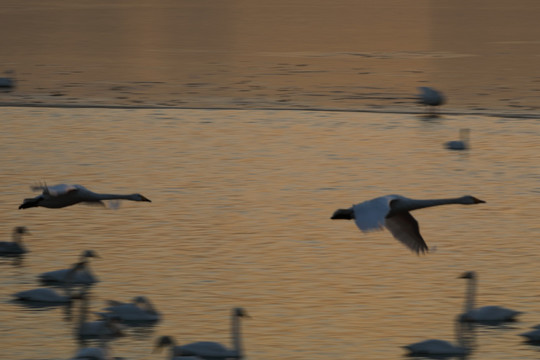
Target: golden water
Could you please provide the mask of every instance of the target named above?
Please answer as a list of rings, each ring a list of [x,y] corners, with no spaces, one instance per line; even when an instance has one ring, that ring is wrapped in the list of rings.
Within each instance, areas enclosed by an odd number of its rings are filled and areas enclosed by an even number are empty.
[[[12,226],[26,225],[33,233],[25,239],[31,251],[17,267],[8,258],[0,261],[3,351],[12,359],[64,359],[74,355],[77,345],[73,334],[79,307],[74,307],[70,318],[62,308],[32,310],[10,301],[10,294],[37,286],[36,275],[72,264],[83,249],[95,249],[101,256],[90,264],[101,281],[91,291],[91,311],[99,311],[107,298],[126,301],[137,295],[147,295],[164,317],[154,328],[135,328],[110,344],[115,355],[131,359],[165,358],[150,352],[158,335],[172,335],[181,343],[207,339],[229,344],[229,309],[243,305],[252,317],[244,322],[245,349],[249,359],[397,358],[405,354],[400,346],[429,338],[454,339],[452,319],[461,311],[465,283],[457,277],[466,269],[479,272],[479,305],[498,304],[526,312],[519,322],[507,326],[477,328],[474,359],[532,358],[538,349],[522,343],[518,334],[540,321],[539,286],[536,272],[540,254],[538,211],[538,125],[536,120],[444,116],[434,119],[407,115],[282,111],[34,109],[4,108],[1,143],[2,238],[9,238]],[[361,234],[351,222],[328,219],[336,208],[395,192],[412,198],[435,198],[472,194],[488,202],[480,205],[439,207],[414,212],[432,252],[419,258],[385,232]],[[79,205],[57,210],[41,208],[16,210],[22,199],[31,195],[29,186],[40,181],[79,183],[99,192],[139,192],[151,199],[152,203],[123,202],[118,211]],[[471,127],[472,149],[466,153],[444,150],[442,143],[456,138],[458,128]]]

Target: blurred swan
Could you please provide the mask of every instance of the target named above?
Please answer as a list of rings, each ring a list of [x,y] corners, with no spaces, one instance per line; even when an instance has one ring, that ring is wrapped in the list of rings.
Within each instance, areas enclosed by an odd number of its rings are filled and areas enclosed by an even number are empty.
[[[452,150],[467,150],[469,149],[469,145],[470,129],[466,128],[462,129],[461,128],[459,134],[460,136],[460,140],[446,142],[445,145],[447,149]]]
[[[418,101],[422,104],[427,106],[431,106],[433,107],[441,105],[445,103],[445,98],[442,93],[430,87],[419,87],[420,94],[418,96]]]
[[[123,336],[123,327],[121,324],[121,319],[114,316],[103,320],[87,321],[88,315],[89,297],[84,297],[81,302],[80,313],[76,331],[78,338],[98,338],[102,339],[119,336]]]
[[[110,357],[106,348],[98,347],[86,347],[88,348],[83,348],[77,351],[76,355],[70,360],[110,360],[113,358]]]
[[[240,308],[233,308],[231,316],[231,331],[233,342],[232,350],[217,342],[209,342],[205,341],[192,343],[180,346],[175,345],[175,341],[170,336],[163,336],[158,339],[156,343],[156,349],[166,346],[171,346],[171,358],[175,358],[181,356],[193,356],[208,360],[229,359],[242,359],[244,355],[242,350],[240,328],[240,318],[248,316],[244,309]]]
[[[101,194],[93,192],[80,185],[59,184],[54,186],[41,185],[32,187],[33,190],[42,190],[42,194],[38,195],[37,197],[24,199],[23,203],[18,208],[23,209],[39,206],[49,208],[61,208],[79,203],[99,204],[103,205],[103,200],[126,200],[151,202],[149,199],[137,193],[128,195],[114,194]]]
[[[29,234],[27,228],[23,226],[19,226],[14,228],[12,235],[13,242],[4,241],[0,242],[0,255],[18,255],[26,253],[28,251],[25,247],[22,241],[23,234]]]
[[[132,322],[152,322],[160,320],[160,314],[155,309],[150,300],[143,296],[138,296],[133,299],[131,303],[125,303],[113,301],[110,302],[110,306],[104,309],[106,312],[98,314],[104,318],[117,317],[123,321]]]
[[[436,339],[431,339],[404,346],[408,351],[408,356],[418,356],[432,358],[441,358],[455,356],[463,356],[472,352],[474,343],[474,324],[468,323],[462,323],[456,320],[455,327],[456,330],[457,346],[448,341]]]
[[[377,230],[381,230],[385,227],[391,232],[394,237],[412,250],[418,254],[428,251],[428,248],[420,233],[418,223],[408,211],[448,204],[457,204],[470,205],[486,202],[471,196],[465,196],[457,198],[443,199],[417,200],[411,199],[398,195],[388,195],[380,197],[355,205],[347,209],[337,209],[330,219],[345,219],[349,220],[354,219],[357,226],[361,231],[365,232]]]
[[[476,275],[475,271],[469,271],[461,275],[460,278],[468,279],[468,283],[465,304],[465,311],[460,316],[460,321],[471,322],[476,322],[495,323],[507,321],[513,321],[517,315],[521,314],[522,312],[517,311],[498,306],[487,306],[475,308]]]
[[[17,292],[13,295],[16,300],[39,303],[60,304],[71,303],[75,299],[79,299],[85,296],[83,292],[74,295],[71,291],[71,280],[73,276],[79,269],[82,265],[81,263],[77,263],[70,269],[66,275],[66,281],[64,284],[64,290],[67,295],[63,295],[52,289],[48,288],[39,288]]]
[[[89,268],[89,258],[99,258],[98,254],[92,250],[86,250],[81,253],[79,261],[80,265],[75,273],[71,274],[72,277],[70,281],[74,284],[82,284],[89,285],[99,281],[92,273]],[[72,270],[68,269],[62,269],[60,270],[56,270],[43,273],[39,275],[39,280],[42,282],[47,284],[52,283],[65,283],[67,280],[67,274]]]

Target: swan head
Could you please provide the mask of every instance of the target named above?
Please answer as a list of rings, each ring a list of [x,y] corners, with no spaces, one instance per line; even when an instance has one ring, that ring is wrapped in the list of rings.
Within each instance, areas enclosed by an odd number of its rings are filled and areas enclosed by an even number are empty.
[[[238,308],[234,308],[233,311],[234,316],[239,317],[243,317],[250,318],[250,317],[246,311],[243,308],[239,307]]]
[[[140,194],[136,193],[137,194],[132,194],[131,196],[134,201],[138,201],[151,202],[151,200]]]
[[[335,211],[331,217],[331,219],[345,219],[349,220],[354,219],[354,213],[352,208],[348,208],[350,209],[339,209]]]
[[[464,204],[473,204],[486,203],[486,201],[481,200],[473,196],[467,195],[462,198]]]
[[[95,251],[91,250],[86,250],[81,254],[81,258],[89,258],[91,257],[96,258],[100,258],[100,257]]]
[[[161,336],[161,337],[157,339],[153,353],[154,352],[155,353],[160,351],[163,347],[171,346],[175,345],[175,342],[172,337],[168,336]]]
[[[468,271],[464,273],[458,278],[471,279],[475,279],[476,277],[476,273],[473,271]]]
[[[18,226],[14,228],[14,233],[17,234],[30,234],[28,230],[25,226]]]

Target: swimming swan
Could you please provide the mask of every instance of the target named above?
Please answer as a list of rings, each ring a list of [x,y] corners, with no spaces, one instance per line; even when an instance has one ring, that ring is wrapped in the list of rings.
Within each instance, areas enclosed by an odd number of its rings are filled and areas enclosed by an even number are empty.
[[[89,258],[99,258],[98,254],[92,250],[86,250],[81,253],[79,261],[79,266],[75,273],[71,273],[71,277],[70,281],[74,284],[82,284],[89,285],[95,283],[99,281],[92,273],[89,268]],[[54,283],[65,283],[67,280],[67,276],[71,269],[63,269],[59,270],[56,270],[43,273],[39,275],[39,280],[43,283],[47,284]]]
[[[28,252],[24,245],[22,241],[23,234],[29,234],[27,228],[23,226],[19,226],[14,228],[12,235],[13,242],[4,241],[0,242],[0,255],[19,255]]]
[[[121,319],[117,317],[111,317],[103,320],[87,321],[88,315],[89,300],[88,297],[84,297],[81,303],[79,318],[76,330],[76,334],[80,339],[91,338],[100,338],[102,339],[119,336],[123,336],[123,327],[121,324]]]
[[[457,346],[448,341],[436,339],[431,339],[404,346],[404,348],[408,350],[408,355],[413,356],[432,357],[439,358],[455,356],[462,356],[472,352],[475,339],[474,334],[474,324],[470,323],[464,323],[457,321],[455,323],[455,330],[457,341]]]
[[[445,103],[445,98],[442,93],[430,87],[419,87],[420,94],[418,96],[418,102],[424,105],[429,106],[437,106],[441,105]]]
[[[466,128],[462,129],[461,128],[459,134],[460,136],[460,140],[446,142],[445,147],[450,150],[467,150],[471,147],[469,147],[470,129]]]
[[[98,314],[104,318],[119,317],[122,321],[135,322],[149,322],[158,321],[160,318],[160,313],[156,311],[150,300],[143,296],[138,296],[133,299],[131,303],[124,303],[113,301],[110,302],[111,306],[104,309],[106,312]]]
[[[195,356],[204,359],[212,360],[223,359],[241,359],[244,357],[241,344],[240,325],[240,317],[249,317],[243,308],[233,308],[231,316],[231,330],[233,341],[233,349],[228,349],[222,344],[215,342],[209,342],[205,341],[192,343],[185,345],[177,346],[172,338],[168,336],[163,336],[158,339],[156,345],[156,350],[164,346],[172,346],[171,354],[172,353],[171,359],[180,356]]]
[[[103,204],[102,200],[126,200],[151,202],[149,199],[138,193],[126,195],[116,194],[101,194],[93,192],[80,185],[58,184],[60,185],[50,186],[45,185],[32,187],[33,190],[42,190],[42,194],[38,195],[37,197],[24,199],[23,203],[18,208],[23,209],[39,206],[49,208],[61,208],[73,205],[78,203]]]
[[[522,313],[520,312],[498,306],[486,306],[478,308],[475,308],[476,277],[476,273],[472,270],[461,275],[460,278],[468,279],[468,283],[466,293],[466,297],[464,307],[464,312],[460,316],[460,321],[469,322],[477,322],[494,323],[508,321],[513,321],[515,317]]]
[[[428,248],[420,233],[418,223],[408,211],[448,204],[457,204],[470,205],[486,202],[471,196],[465,196],[457,198],[443,199],[419,200],[410,199],[399,195],[388,195],[380,197],[355,205],[347,209],[337,209],[330,219],[354,219],[356,224],[361,231],[366,232],[380,230],[385,227],[390,231],[395,238],[404,244],[417,254],[427,252]]]

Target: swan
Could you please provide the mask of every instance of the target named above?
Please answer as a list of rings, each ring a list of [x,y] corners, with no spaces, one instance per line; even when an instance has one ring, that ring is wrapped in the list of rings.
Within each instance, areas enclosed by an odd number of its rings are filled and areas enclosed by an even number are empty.
[[[106,348],[98,347],[87,347],[78,350],[75,356],[70,360],[107,360],[111,359]]]
[[[437,106],[441,105],[445,103],[445,98],[442,93],[430,87],[419,87],[420,94],[418,96],[418,101],[422,104],[428,106]]]
[[[99,258],[98,254],[92,250],[86,250],[81,253],[79,261],[80,266],[78,267],[76,272],[71,274],[72,279],[71,277],[70,281],[75,284],[82,284],[89,285],[99,281],[92,273],[89,268],[88,263],[88,258]],[[60,270],[56,270],[43,273],[39,275],[39,280],[43,283],[47,284],[52,283],[65,283],[67,280],[67,275],[72,270],[68,269],[62,269]]]
[[[462,356],[468,354],[472,351],[474,339],[473,327],[474,325],[470,323],[466,323],[456,322],[455,327],[458,344],[455,345],[448,341],[436,339],[431,339],[404,346],[403,347],[408,350],[408,356],[417,356],[434,357],[438,358],[454,356]]]
[[[68,271],[64,285],[64,290],[67,295],[62,295],[50,288],[39,288],[17,292],[18,293],[13,294],[16,300],[39,303],[58,304],[64,304],[71,303],[75,299],[83,298],[85,294],[84,291],[78,294],[72,294],[71,289],[73,275],[83,266],[81,263],[77,263],[70,269]]]
[[[469,148],[469,143],[470,129],[466,128],[462,129],[461,128],[459,134],[460,136],[460,140],[446,142],[445,147],[450,150],[468,150]]]
[[[379,230],[385,227],[390,231],[395,238],[404,244],[417,254],[427,252],[428,248],[420,233],[418,223],[408,211],[447,204],[457,204],[470,205],[486,202],[469,195],[457,198],[441,199],[419,200],[410,199],[399,195],[387,195],[363,202],[346,209],[337,209],[330,219],[345,219],[349,220],[354,219],[356,224],[361,231],[365,232]]]
[[[123,327],[121,324],[121,318],[114,316],[112,316],[103,320],[87,321],[88,313],[88,304],[89,300],[88,297],[84,297],[81,303],[78,325],[76,331],[78,338],[99,338],[103,339],[123,335]]]
[[[460,321],[469,322],[476,322],[495,323],[507,321],[513,321],[517,315],[521,314],[522,312],[517,311],[498,306],[486,306],[478,308],[475,308],[476,274],[473,270],[462,274],[460,278],[468,279],[468,283],[465,302],[464,311],[460,316]]]
[[[180,356],[195,356],[204,359],[211,359],[215,360],[220,359],[241,359],[244,357],[241,344],[240,325],[240,318],[249,316],[243,308],[233,308],[231,316],[231,331],[233,342],[232,350],[217,342],[208,342],[206,341],[190,343],[185,345],[177,346],[172,338],[168,336],[163,336],[158,339],[156,343],[156,349],[166,346],[172,346],[171,353],[171,358],[175,358]]]
[[[125,200],[150,202],[152,201],[138,193],[126,195],[116,194],[101,194],[93,192],[80,185],[59,184],[52,186],[43,185],[31,187],[34,190],[42,190],[42,194],[38,195],[37,197],[24,199],[23,203],[19,207],[19,209],[25,209],[39,206],[49,208],[61,208],[80,203],[98,204],[103,205],[103,200]]]
[[[0,255],[19,255],[28,252],[24,245],[22,241],[23,234],[30,234],[25,226],[19,226],[14,228],[12,235],[13,242],[4,241],[0,242]]]
[[[100,313],[98,314],[104,318],[119,317],[122,321],[135,322],[149,322],[158,321],[160,318],[160,313],[156,311],[150,300],[143,296],[138,296],[133,299],[131,303],[124,303],[113,301],[110,302],[111,306],[104,309],[106,313]]]

